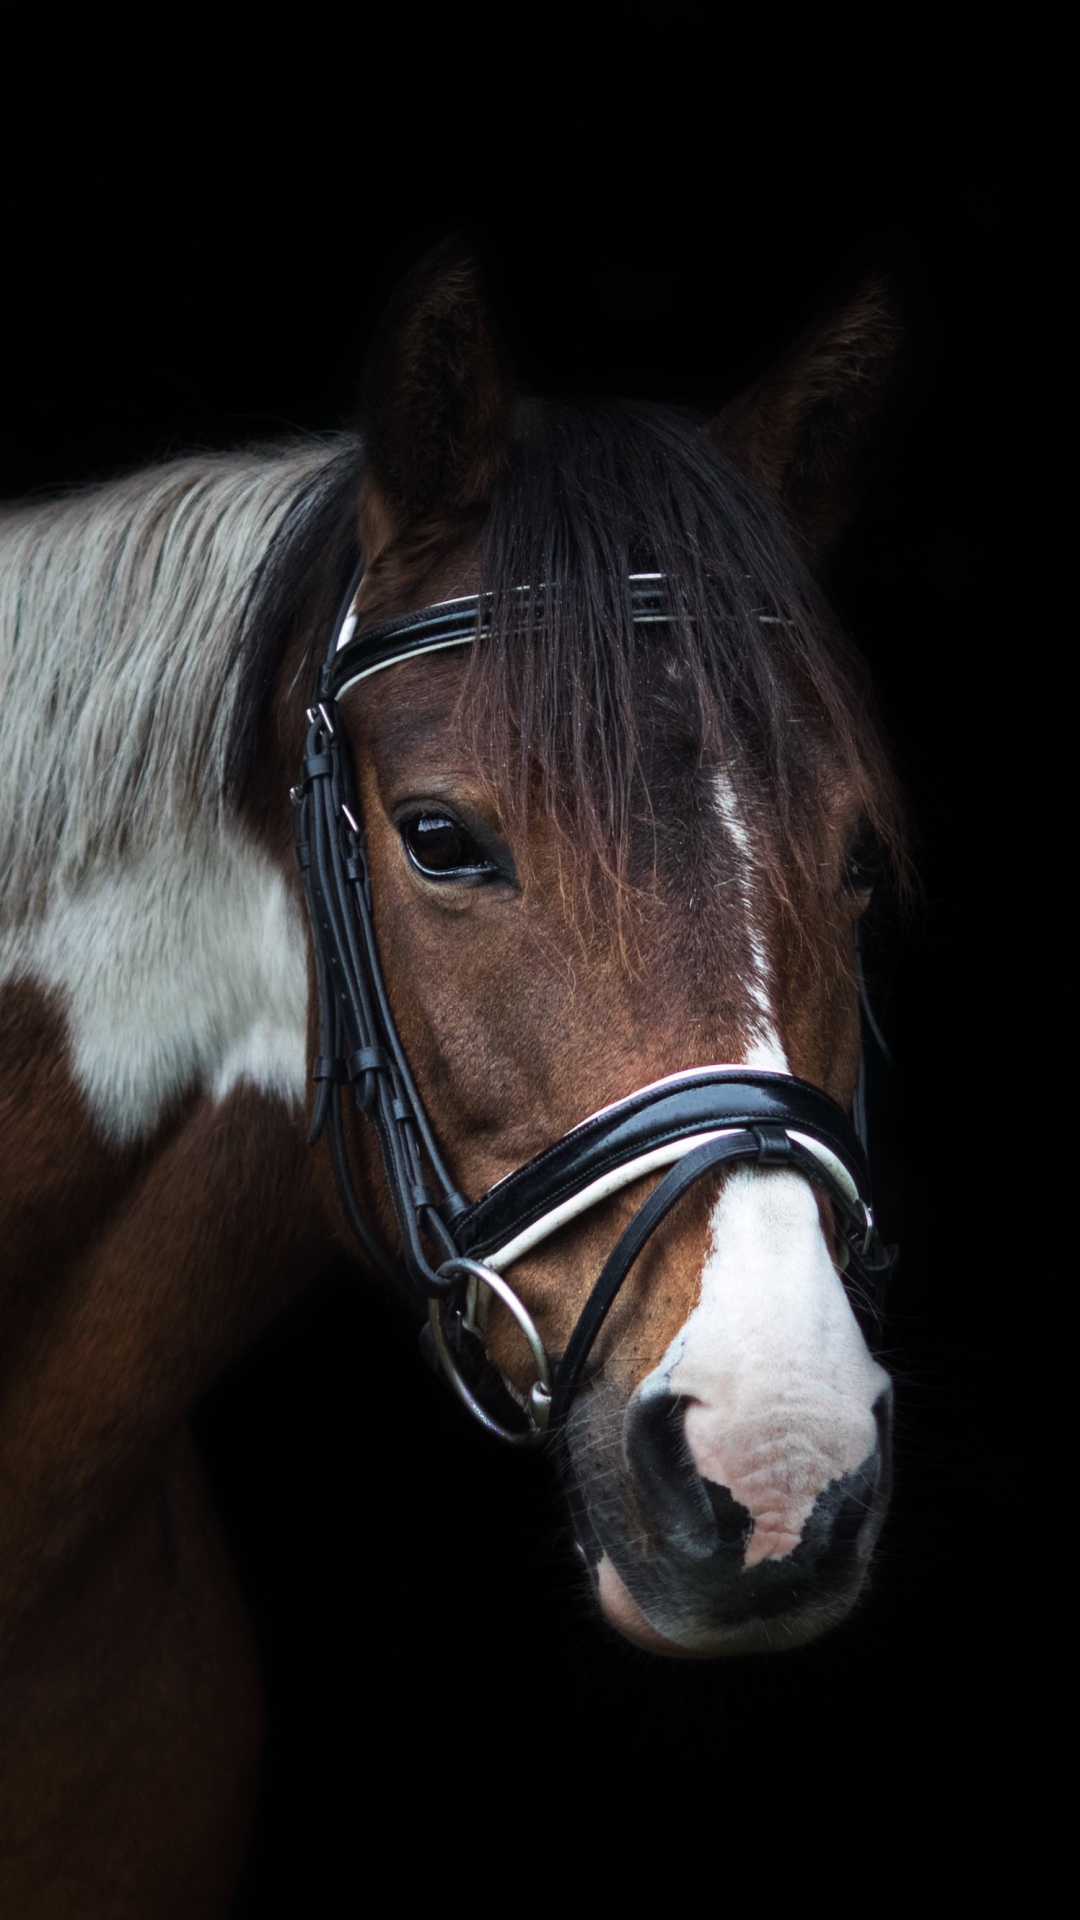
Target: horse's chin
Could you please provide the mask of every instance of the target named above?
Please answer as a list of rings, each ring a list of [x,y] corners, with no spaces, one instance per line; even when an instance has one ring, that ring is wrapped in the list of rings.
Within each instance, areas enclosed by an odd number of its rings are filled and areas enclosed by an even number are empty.
[[[629,1592],[609,1556],[604,1554],[596,1573],[596,1588],[601,1608],[607,1621],[632,1643],[648,1651],[675,1658],[709,1658],[709,1654],[680,1644],[668,1638],[653,1627]]]
[[[695,1630],[691,1626],[677,1639],[659,1630],[648,1619],[624,1583],[611,1558],[605,1552],[594,1574],[597,1597],[606,1620],[627,1640],[646,1651],[670,1658],[698,1661],[790,1649],[813,1640],[837,1623],[838,1614],[847,1612],[846,1606],[816,1615],[716,1629]]]

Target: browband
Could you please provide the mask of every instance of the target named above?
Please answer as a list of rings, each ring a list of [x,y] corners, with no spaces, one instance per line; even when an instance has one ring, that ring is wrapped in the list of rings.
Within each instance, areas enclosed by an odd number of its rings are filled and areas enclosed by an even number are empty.
[[[456,1191],[411,1074],[383,983],[350,750],[336,707],[340,696],[376,671],[426,652],[470,643],[485,629],[491,604],[488,596],[464,596],[358,632],[354,609],[358,572],[339,612],[317,680],[300,783],[291,792],[297,807],[297,851],[308,899],[320,1007],[320,1044],[313,1070],[318,1089],[309,1139],[327,1132],[335,1178],[347,1218],[368,1260],[427,1309],[432,1345],[451,1384],[482,1423],[516,1445],[533,1443],[565,1418],[606,1315],[643,1246],[681,1195],[710,1169],[742,1161],[795,1170],[825,1192],[834,1206],[839,1263],[870,1305],[895,1256],[881,1244],[873,1218],[864,1138],[825,1091],[790,1075],[735,1066],[702,1066],[649,1085],[593,1115],[471,1203]],[[667,1169],[614,1248],[587,1300],[557,1368],[553,1368],[529,1314],[503,1276],[506,1270],[552,1233],[633,1180]],[[387,1253],[363,1214],[349,1164],[340,1100],[348,1088],[376,1130],[401,1241],[400,1257]],[[487,1307],[495,1296],[509,1309],[532,1351],[538,1377],[520,1414],[505,1382],[492,1381],[483,1350]],[[634,622],[670,620],[662,574],[638,574],[628,580]]]
[[[351,607],[332,652],[327,688],[335,700],[356,683],[389,666],[417,655],[472,643],[485,628],[490,617],[490,596],[465,596],[405,614],[359,633]],[[628,577],[634,624],[668,622],[672,617],[665,600],[663,578],[661,574],[636,574]],[[523,607],[528,597],[528,588],[517,589]]]

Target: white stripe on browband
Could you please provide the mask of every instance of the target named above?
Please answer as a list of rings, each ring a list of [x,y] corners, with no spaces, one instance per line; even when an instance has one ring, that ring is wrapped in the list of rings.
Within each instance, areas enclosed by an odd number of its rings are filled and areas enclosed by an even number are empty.
[[[583,1188],[512,1239],[494,1253],[484,1257],[484,1263],[500,1273],[564,1225],[617,1191],[652,1171],[675,1163],[697,1147],[714,1140],[748,1130],[744,1128],[725,1128],[710,1131],[673,1141],[613,1168]],[[784,1129],[790,1139],[809,1150],[833,1177],[855,1205],[859,1205],[859,1195],[849,1172],[836,1155],[814,1138],[794,1129]],[[685,1077],[673,1074],[672,1079]]]
[[[389,667],[406,662],[429,652],[473,644],[474,635],[466,638],[457,638],[438,641],[390,656],[363,669],[351,677],[338,691],[337,698],[341,698],[353,685]],[[635,624],[646,624],[670,620],[670,615],[642,615],[635,617]],[[355,628],[355,616],[350,616],[351,625]],[[345,632],[350,622],[346,622]]]
[[[334,652],[339,652],[351,641],[357,625],[357,615],[354,604],[344,622]],[[438,604],[439,608],[446,607],[464,603],[476,597],[472,595],[460,595]],[[467,644],[467,642],[455,643],[450,644]]]
[[[338,692],[338,698],[361,680],[388,667],[428,652],[455,646],[471,644],[473,636],[463,639],[445,640],[388,658],[364,669],[351,678]],[[356,630],[358,617],[354,608],[350,611],[343,624],[335,649],[337,654],[351,642]],[[634,624],[672,621],[672,616],[665,614],[634,615]],[[448,607],[475,599],[474,595],[460,595],[438,603],[439,608]],[[630,581],[661,580],[664,576],[658,573],[629,575]]]
[[[363,669],[348,680],[338,691],[336,698],[340,699],[353,685],[384,669],[418,657],[422,654],[454,647],[466,646],[472,644],[472,637],[437,641],[414,649],[406,653],[396,654]]]

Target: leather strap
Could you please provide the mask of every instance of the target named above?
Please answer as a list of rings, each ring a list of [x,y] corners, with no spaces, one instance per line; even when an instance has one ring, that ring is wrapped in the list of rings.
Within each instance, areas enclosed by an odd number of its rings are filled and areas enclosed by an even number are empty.
[[[576,1323],[555,1375],[550,1419],[553,1428],[563,1422],[581,1380],[586,1361],[621,1288],[652,1234],[678,1201],[703,1175],[728,1162],[750,1159],[764,1166],[788,1167],[825,1186],[844,1220],[853,1214],[848,1197],[811,1153],[777,1127],[749,1127],[704,1143],[687,1153],[654,1189],[632,1219],[611,1252]],[[891,1270],[892,1258],[884,1251],[871,1262],[852,1248],[849,1258],[864,1283]]]
[[[319,699],[337,699],[349,687],[369,675],[416,654],[471,643],[488,624],[490,596],[468,596],[416,610],[367,629],[339,644],[336,636],[320,682]],[[628,582],[632,616],[635,622],[665,621],[671,618],[661,575],[631,575]],[[527,599],[527,589],[519,589],[523,610]],[[336,633],[340,634],[347,623],[341,620]]]
[[[362,839],[356,820],[351,758],[332,700],[323,699],[308,710],[309,728],[300,786],[293,792],[298,804],[297,853],[305,884],[315,951],[320,1013],[320,1034],[316,1073],[318,1088],[309,1143],[327,1131],[335,1178],[349,1222],[369,1260],[384,1277],[400,1285],[402,1264],[418,1302],[448,1289],[429,1261],[428,1244],[442,1262],[456,1250],[441,1213],[461,1213],[467,1204],[448,1176],[409,1069],[387,999],[372,921],[370,888]],[[388,1253],[363,1217],[349,1165],[341,1103],[345,1085],[352,1085],[356,1103],[375,1126],[402,1245],[401,1264]],[[350,612],[360,575],[352,581],[331,636],[331,646]]]
[[[845,1114],[821,1089],[789,1075],[736,1068],[707,1068],[644,1089],[580,1125],[510,1175],[472,1206],[456,1225],[455,1236],[468,1256],[483,1260],[573,1194],[614,1168],[669,1142],[719,1128],[770,1126],[800,1130],[820,1141],[847,1168],[856,1191],[868,1198],[869,1172],[863,1150]]]

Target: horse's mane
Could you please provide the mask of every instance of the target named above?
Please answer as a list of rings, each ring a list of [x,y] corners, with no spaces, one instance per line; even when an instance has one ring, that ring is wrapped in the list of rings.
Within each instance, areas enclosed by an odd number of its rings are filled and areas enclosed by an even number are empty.
[[[289,448],[194,455],[52,500],[7,508],[0,517],[0,706],[6,726],[0,766],[0,917],[9,924],[43,907],[53,890],[138,853],[162,836],[184,838],[217,819],[228,804],[227,771],[248,688],[237,637],[251,580],[290,505],[334,460],[324,441]]]

